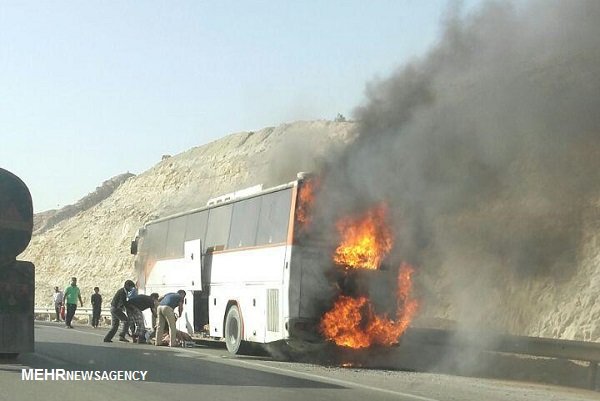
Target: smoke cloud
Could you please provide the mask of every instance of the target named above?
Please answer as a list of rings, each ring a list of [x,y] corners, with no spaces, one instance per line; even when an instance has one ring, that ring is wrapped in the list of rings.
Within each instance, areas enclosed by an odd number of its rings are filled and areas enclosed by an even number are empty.
[[[401,67],[391,77],[367,84],[366,102],[355,110],[354,117],[359,123],[359,136],[343,155],[330,162],[324,175],[327,190],[319,198],[321,220],[332,222],[342,215],[386,199],[393,214],[396,241],[394,258],[415,264],[419,270],[419,294],[423,299],[423,308],[463,321],[493,321],[506,296],[503,286],[506,281],[525,282],[542,277],[566,281],[576,271],[582,224],[582,213],[600,193],[600,51],[600,1],[535,1],[522,8],[503,2],[485,3],[475,14],[464,16],[459,8],[450,9],[444,22],[444,33],[437,45],[424,56]]]

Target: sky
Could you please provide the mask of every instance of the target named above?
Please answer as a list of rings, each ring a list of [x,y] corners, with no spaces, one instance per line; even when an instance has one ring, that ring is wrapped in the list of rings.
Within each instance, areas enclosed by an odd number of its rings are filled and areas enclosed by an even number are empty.
[[[339,112],[351,118],[353,109],[363,102],[366,83],[387,76],[394,70],[426,52],[438,39],[449,0],[241,1],[52,1],[0,0],[0,166],[20,176],[30,188],[36,213],[74,203],[111,177],[126,172],[139,174],[156,165],[164,154],[174,155],[235,132],[250,131],[299,120],[334,119]],[[480,0],[462,0],[465,13],[477,7]]]

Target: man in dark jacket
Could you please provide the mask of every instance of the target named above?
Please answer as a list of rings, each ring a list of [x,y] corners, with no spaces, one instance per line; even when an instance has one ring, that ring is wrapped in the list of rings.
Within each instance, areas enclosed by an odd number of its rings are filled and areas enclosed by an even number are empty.
[[[125,338],[128,328],[128,317],[124,312],[125,304],[127,300],[127,294],[135,285],[130,279],[124,282],[124,287],[117,290],[111,302],[111,317],[112,323],[111,328],[104,338],[104,342],[111,342],[119,327],[120,322],[123,321],[123,328],[119,335],[119,340],[123,342],[130,342]]]
[[[99,293],[99,287],[94,287],[94,294],[92,294],[91,299],[92,309],[93,307],[92,321],[91,323],[92,327],[97,328],[98,326],[101,313],[102,301],[102,297]]]

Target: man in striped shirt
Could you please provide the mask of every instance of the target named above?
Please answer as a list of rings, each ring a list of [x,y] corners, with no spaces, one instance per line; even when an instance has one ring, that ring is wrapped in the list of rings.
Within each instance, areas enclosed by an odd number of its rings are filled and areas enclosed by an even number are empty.
[[[140,294],[129,298],[126,304],[126,308],[129,319],[129,325],[134,341],[138,343],[145,343],[146,341],[144,336],[145,330],[146,332],[144,317],[142,311],[150,309],[152,313],[152,326],[155,327],[159,294],[157,293],[153,293],[150,295]]]

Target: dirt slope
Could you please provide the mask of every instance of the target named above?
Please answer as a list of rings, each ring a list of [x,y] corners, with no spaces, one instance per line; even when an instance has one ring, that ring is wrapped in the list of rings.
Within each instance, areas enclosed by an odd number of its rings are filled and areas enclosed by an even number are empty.
[[[317,160],[352,138],[353,123],[318,121],[314,122],[301,122],[263,129],[259,131],[233,134],[213,142],[164,159],[147,171],[127,178],[112,194],[90,208],[83,208],[64,219],[46,225],[35,234],[27,250],[19,258],[36,264],[36,305],[51,305],[53,286],[67,287],[71,276],[77,276],[86,307],[95,286],[99,286],[107,302],[111,299],[113,293],[127,279],[133,278],[133,257],[129,253],[129,244],[136,230],[149,218],[188,208],[202,206],[211,197],[256,184],[273,185],[293,180],[297,172],[312,170]]]

